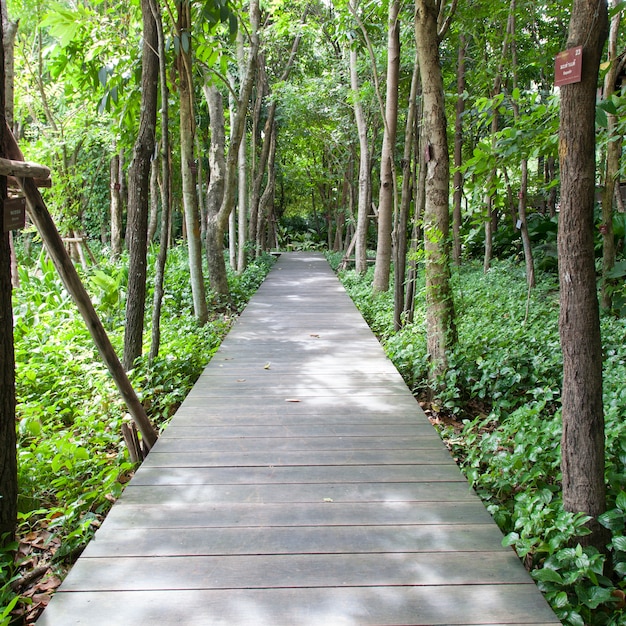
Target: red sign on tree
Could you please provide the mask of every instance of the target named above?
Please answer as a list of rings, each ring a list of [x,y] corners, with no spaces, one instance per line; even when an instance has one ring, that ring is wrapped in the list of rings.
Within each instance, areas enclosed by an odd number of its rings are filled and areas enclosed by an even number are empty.
[[[555,86],[560,86],[580,82],[582,74],[582,46],[579,46],[559,53],[556,58],[555,69]]]

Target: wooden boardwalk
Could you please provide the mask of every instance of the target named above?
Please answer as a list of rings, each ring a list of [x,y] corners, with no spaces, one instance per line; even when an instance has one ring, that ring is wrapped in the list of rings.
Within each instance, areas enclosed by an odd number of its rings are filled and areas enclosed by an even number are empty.
[[[448,454],[444,446],[322,256],[314,253],[283,254],[174,418],[40,618],[40,626],[206,626],[272,626],[560,624],[512,550],[501,546],[501,533]]]

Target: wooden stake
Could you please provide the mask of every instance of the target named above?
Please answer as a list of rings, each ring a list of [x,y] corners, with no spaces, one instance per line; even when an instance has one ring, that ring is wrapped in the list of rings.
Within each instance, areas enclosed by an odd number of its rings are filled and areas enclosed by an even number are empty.
[[[68,292],[72,297],[78,308],[97,347],[127,406],[129,412],[141,433],[146,449],[150,450],[158,438],[157,432],[148,417],[134,390],[118,357],[69,256],[66,251],[61,237],[34,181],[30,178],[18,178],[18,182],[26,199],[29,215],[45,243],[47,250]],[[11,130],[7,127],[5,131],[6,135],[7,153],[16,160],[24,159]]]

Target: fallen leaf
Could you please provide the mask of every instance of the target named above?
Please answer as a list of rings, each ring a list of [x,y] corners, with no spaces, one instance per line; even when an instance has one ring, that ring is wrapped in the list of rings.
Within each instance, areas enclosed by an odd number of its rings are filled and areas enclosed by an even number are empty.
[[[285,400],[286,402],[297,403],[301,401],[299,399],[289,398]]]
[[[246,382],[246,381],[245,377],[244,379],[237,379],[237,382],[240,383]]]
[[[271,364],[272,363],[268,362],[264,365],[264,369],[269,370],[271,365]]]
[[[320,335],[318,334],[310,334],[310,337],[316,338],[320,338]]]
[[[335,501],[331,498],[324,498],[323,501],[329,503],[331,503]]]

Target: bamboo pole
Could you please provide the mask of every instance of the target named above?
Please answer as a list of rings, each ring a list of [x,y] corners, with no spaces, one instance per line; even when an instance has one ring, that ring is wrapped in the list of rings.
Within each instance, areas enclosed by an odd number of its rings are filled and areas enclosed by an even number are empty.
[[[49,254],[68,292],[72,297],[78,308],[97,347],[127,406],[129,412],[142,435],[144,444],[149,451],[158,438],[157,432],[148,417],[134,390],[86,291],[64,246],[63,241],[36,185],[32,178],[17,177],[17,179],[26,199],[28,211],[31,219],[43,239]],[[6,133],[7,153],[17,161],[24,158],[11,131],[7,126]]]

